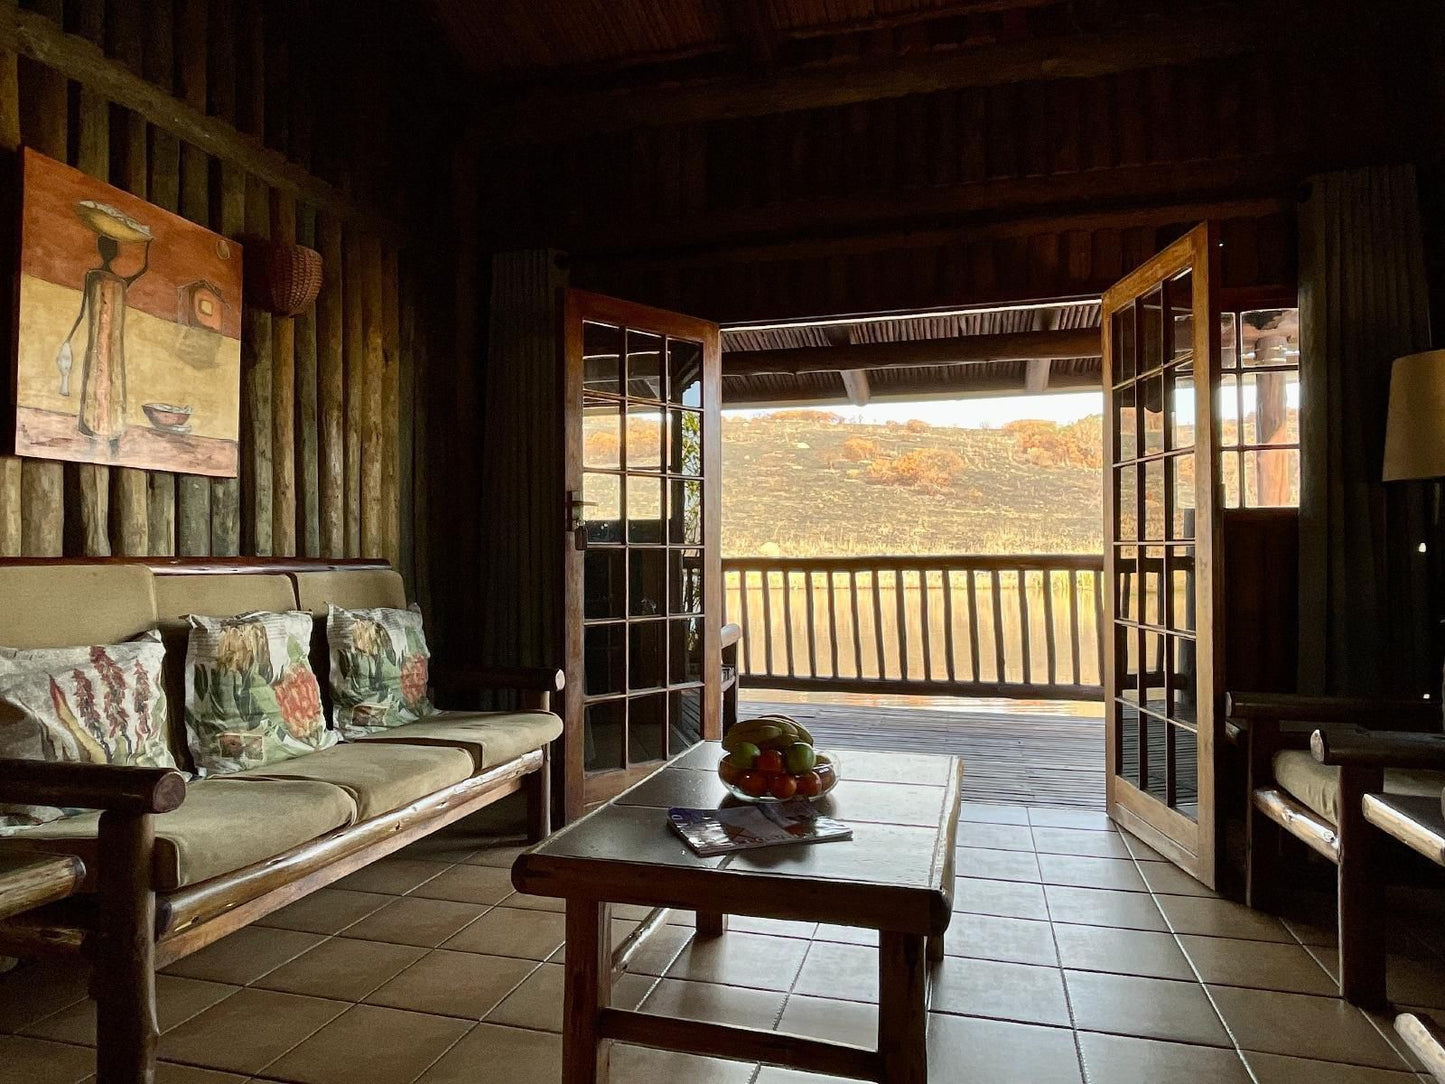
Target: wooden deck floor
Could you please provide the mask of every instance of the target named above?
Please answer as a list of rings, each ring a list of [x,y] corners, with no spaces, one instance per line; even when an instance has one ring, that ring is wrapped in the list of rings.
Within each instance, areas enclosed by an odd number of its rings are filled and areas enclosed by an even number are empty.
[[[1048,805],[1100,809],[1104,808],[1104,730],[1101,704],[981,701],[941,698],[865,697],[844,694],[784,693],[768,690],[742,690],[739,707],[741,718],[776,710],[807,724],[822,748],[862,748],[954,754],[965,759],[963,791],[965,800],[994,803]]]

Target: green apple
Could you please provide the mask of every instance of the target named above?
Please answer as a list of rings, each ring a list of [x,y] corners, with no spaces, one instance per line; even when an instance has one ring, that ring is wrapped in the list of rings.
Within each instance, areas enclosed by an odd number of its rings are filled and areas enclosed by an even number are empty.
[[[743,771],[747,771],[752,769],[761,751],[757,745],[746,742],[740,742],[732,749],[730,757],[734,765]]]
[[[786,770],[792,774],[798,774],[812,770],[816,762],[816,755],[813,745],[800,741],[792,744],[786,749],[784,757]]]

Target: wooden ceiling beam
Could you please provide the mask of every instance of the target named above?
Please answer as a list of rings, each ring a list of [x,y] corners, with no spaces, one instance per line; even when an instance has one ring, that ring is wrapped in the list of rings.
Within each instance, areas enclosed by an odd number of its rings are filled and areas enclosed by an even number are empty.
[[[1287,47],[1294,26],[1289,18],[1254,19],[1247,6],[1225,7],[1113,31],[857,61],[719,79],[704,83],[640,88],[569,91],[537,88],[516,102],[482,109],[479,121],[484,139],[507,143],[557,143],[608,132],[818,109],[955,89],[1068,78],[1088,78],[1128,71],[1230,57]]]
[[[806,373],[930,367],[998,361],[1027,361],[1037,359],[1070,359],[1102,356],[1101,331],[1096,328],[963,336],[952,338],[751,351],[725,351],[722,356],[722,372],[732,376],[772,374],[791,375]]]
[[[752,66],[758,71],[771,71],[775,66],[779,37],[766,8],[766,0],[726,0],[722,5],[723,15],[733,35]]]

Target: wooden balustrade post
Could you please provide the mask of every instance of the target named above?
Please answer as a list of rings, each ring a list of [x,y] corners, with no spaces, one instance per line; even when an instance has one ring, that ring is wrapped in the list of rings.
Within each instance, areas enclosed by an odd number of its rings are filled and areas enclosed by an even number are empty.
[[[156,900],[151,881],[155,830],[154,815],[103,811],[100,816],[98,832],[98,907],[106,922],[87,938],[86,946],[94,967],[90,991],[96,1002],[97,1084],[152,1084],[159,1031],[156,1010],[155,955]]]

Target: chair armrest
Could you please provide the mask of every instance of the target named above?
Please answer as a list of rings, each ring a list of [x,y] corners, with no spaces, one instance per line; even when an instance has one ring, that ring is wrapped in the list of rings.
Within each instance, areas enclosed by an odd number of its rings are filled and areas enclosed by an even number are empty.
[[[439,669],[436,678],[440,684],[475,689],[488,689],[558,693],[565,687],[565,674],[561,669],[544,667],[492,668],[469,667],[449,667]]]
[[[1356,726],[1337,725],[1318,729],[1311,736],[1311,751],[1318,762],[1327,765],[1445,770],[1445,734],[1375,731]]]
[[[1226,695],[1226,714],[1230,719],[1247,721],[1251,725],[1257,720],[1333,723],[1366,723],[1372,721],[1387,721],[1402,729],[1416,730],[1441,727],[1442,715],[1440,705],[1433,700],[1326,697],[1269,693],[1231,692]]]
[[[720,632],[720,646],[724,650],[737,644],[741,640],[742,632],[741,626],[733,622],[722,625]]]
[[[168,812],[179,807],[186,797],[186,778],[176,769],[81,763],[66,763],[16,759],[0,759],[0,797],[17,803],[98,809],[127,814],[155,814]]]

